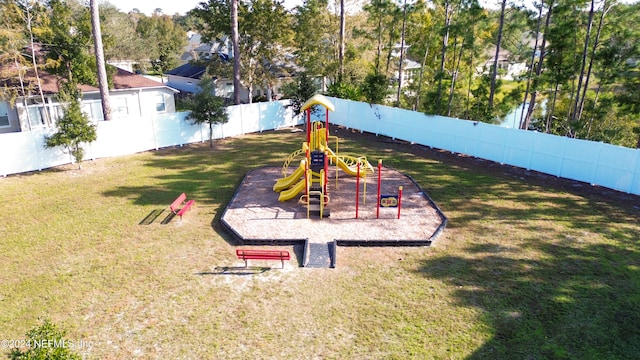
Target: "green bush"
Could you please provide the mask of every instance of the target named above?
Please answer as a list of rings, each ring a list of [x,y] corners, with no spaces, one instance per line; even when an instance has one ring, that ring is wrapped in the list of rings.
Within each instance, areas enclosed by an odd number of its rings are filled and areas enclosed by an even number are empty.
[[[81,357],[70,350],[79,344],[77,344],[64,338],[66,332],[58,329],[56,325],[45,319],[41,325],[25,333],[28,339],[24,341],[27,348],[24,352],[18,348],[13,349],[9,355],[9,359],[14,360],[81,360]]]

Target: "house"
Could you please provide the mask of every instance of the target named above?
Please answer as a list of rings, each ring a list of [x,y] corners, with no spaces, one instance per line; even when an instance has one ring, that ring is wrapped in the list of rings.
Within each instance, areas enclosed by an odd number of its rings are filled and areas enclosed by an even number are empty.
[[[164,74],[167,79],[167,85],[184,93],[198,93],[199,89],[199,83],[206,70],[206,66],[201,65],[207,61],[216,58],[225,63],[230,62],[233,58],[233,47],[228,36],[223,37],[220,41],[205,43],[201,42],[201,35],[191,30],[188,34],[188,43],[180,59],[184,63],[178,67],[168,71]],[[285,68],[291,69],[295,72],[302,70],[293,64],[293,56],[287,56],[286,64],[273,64],[272,71],[278,74],[273,84],[263,87],[255,84],[252,93],[252,98],[265,98],[269,100],[280,98],[279,90],[281,86],[292,80]],[[233,98],[233,79],[228,77],[213,77],[216,85],[215,95],[229,99]],[[246,103],[248,96],[248,89],[244,87],[240,91],[240,99]]]
[[[185,93],[196,93],[200,91],[199,84],[206,71],[206,67],[195,63],[186,63],[165,73],[167,80],[167,85],[172,88],[177,89]],[[278,99],[280,95],[280,87],[285,83],[291,81],[291,77],[279,76],[270,89],[256,86],[253,90],[253,98],[266,97],[271,90],[271,99]],[[228,78],[221,78],[214,79],[216,86],[214,95],[229,99],[233,98],[233,80]],[[248,96],[248,90],[242,86],[240,93],[240,98],[245,102]]]
[[[25,96],[20,94],[22,87],[16,86],[17,79],[13,78],[0,85],[19,89],[15,102],[0,98],[0,133],[19,132],[54,126],[56,120],[62,116],[62,108],[56,97],[59,90],[59,77],[40,70],[39,74],[43,98],[37,90],[37,79],[31,70],[23,76],[24,89],[31,89]],[[158,82],[122,69],[117,69],[112,78],[112,89],[110,89],[110,103],[112,119],[143,117],[163,113],[170,113],[175,112],[175,105],[174,96],[178,91]],[[81,103],[83,110],[93,122],[104,120],[100,92],[98,88],[88,85],[79,85],[83,95]]]
[[[197,93],[199,90],[198,86],[201,79],[206,72],[206,68],[207,67],[191,63],[186,63],[165,73],[167,80],[167,85],[183,92],[190,93]],[[217,90],[215,95],[218,95]]]
[[[514,60],[512,55],[508,50],[501,48],[498,54],[498,61],[497,65],[498,71],[498,77],[505,80],[513,80],[520,75],[526,72],[527,67],[525,62],[519,62]],[[485,50],[483,58],[488,59],[476,68],[477,72],[481,74],[489,74],[494,62],[495,58],[496,47],[494,46]]]
[[[398,66],[401,53],[401,47],[403,52],[402,71],[402,84],[401,84],[403,88],[407,86],[417,77],[419,73],[421,68],[421,64],[407,57],[410,45],[404,44],[403,48],[399,43],[395,43],[393,47],[391,52],[391,56],[394,60],[394,63],[396,67],[393,71],[393,74],[391,80],[395,85],[399,80],[399,70]]]
[[[412,81],[418,77],[421,68],[421,64],[417,62],[407,58],[403,59],[402,72],[402,87],[408,86]],[[394,82],[397,82],[399,78],[399,69],[396,69],[394,73],[394,79],[393,77]]]
[[[187,33],[188,39],[188,43],[184,50],[184,51],[180,58],[182,64],[192,61],[205,60],[209,60],[215,55],[227,60],[233,58],[233,52],[231,43],[229,37],[225,36],[220,41],[211,43],[202,43],[201,35],[196,32],[190,31]]]

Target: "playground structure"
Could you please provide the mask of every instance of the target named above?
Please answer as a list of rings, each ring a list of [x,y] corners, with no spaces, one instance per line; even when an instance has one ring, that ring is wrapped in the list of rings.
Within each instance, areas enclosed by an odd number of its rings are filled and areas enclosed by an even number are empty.
[[[325,97],[317,94],[302,105],[305,118],[306,138],[301,147],[286,158],[282,167],[267,167],[251,170],[245,176],[221,217],[221,224],[239,244],[257,246],[291,246],[301,267],[335,267],[338,247],[359,246],[429,246],[445,227],[447,219],[435,204],[413,179],[393,169],[383,167],[380,159],[377,168],[377,192],[366,193],[367,177],[376,172],[364,156],[346,155],[340,152],[340,141],[337,136],[329,136],[329,111],[335,111],[332,103]],[[311,109],[315,106],[325,107],[325,121],[311,121]],[[348,135],[343,128],[337,127],[334,132]],[[330,171],[335,171],[335,186],[330,179]],[[364,179],[363,193],[359,194],[360,182]],[[322,221],[308,221],[312,217],[326,219]],[[351,176],[344,176],[338,181],[339,171]],[[398,194],[390,193],[388,189],[398,189]],[[386,189],[386,195],[382,194],[381,183]],[[359,209],[361,194],[364,206]],[[301,211],[301,203],[306,207],[306,211]],[[272,190],[279,193],[277,200]],[[331,204],[331,215],[329,218],[329,204]]]
[[[335,111],[333,104],[324,96],[317,94],[312,97],[303,104],[301,108],[305,115],[306,140],[298,150],[290,154],[284,163],[282,170],[282,178],[278,179],[274,185],[273,190],[280,193],[278,200],[284,202],[295,198],[302,193],[298,202],[307,206],[307,219],[316,214],[321,219],[330,215],[329,208],[330,198],[328,190],[330,165],[335,165],[335,172],[336,186],[338,186],[338,174],[340,170],[349,175],[361,177],[366,179],[367,174],[373,174],[375,170],[365,156],[352,156],[339,153],[339,137],[329,135],[329,111]],[[320,121],[311,122],[311,110],[316,104],[325,108],[325,120],[324,124]],[[299,165],[291,174],[287,176],[288,168],[293,161],[304,154],[304,159],[300,160]],[[328,145],[335,140],[335,151]]]

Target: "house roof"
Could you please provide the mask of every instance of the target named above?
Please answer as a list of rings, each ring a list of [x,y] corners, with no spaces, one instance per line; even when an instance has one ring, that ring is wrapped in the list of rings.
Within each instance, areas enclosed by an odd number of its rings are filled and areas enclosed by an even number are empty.
[[[185,64],[173,69],[166,72],[167,75],[171,75],[195,79],[201,79],[204,74],[206,70],[206,67],[188,63]]]
[[[146,88],[167,87],[164,84],[148,79],[143,76],[126,71],[118,68],[116,72],[112,77],[113,87],[109,90],[141,89]],[[58,93],[60,90],[61,78],[41,70],[39,72],[40,82],[43,93],[49,95]],[[19,87],[19,82],[15,74],[15,70],[13,71],[14,75],[10,77],[12,68],[4,67],[0,72],[5,74],[0,81],[0,86]],[[24,73],[24,81],[29,84],[37,84],[35,73],[32,69]],[[80,84],[77,87],[83,92],[99,92],[98,88],[90,85]]]
[[[119,69],[113,77],[113,89],[117,90],[128,89],[137,89],[144,88],[161,87],[165,86],[165,85],[156,81],[152,80],[140,75],[133,73],[127,71],[122,69]]]

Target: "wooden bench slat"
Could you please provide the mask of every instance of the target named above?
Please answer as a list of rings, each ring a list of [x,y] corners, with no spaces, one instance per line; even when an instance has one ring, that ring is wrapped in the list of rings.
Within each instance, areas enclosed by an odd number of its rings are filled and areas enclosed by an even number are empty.
[[[176,213],[181,204],[186,200],[186,194],[183,192],[174,200],[170,206],[171,211],[174,213]]]
[[[245,261],[245,267],[249,266],[248,265],[247,260],[279,260],[282,262],[282,266],[284,269],[284,260],[290,260],[290,252],[283,250],[267,250],[245,249],[236,249],[236,254],[238,258]]]
[[[186,213],[195,202],[195,200],[190,200],[175,214],[177,215],[181,217],[182,217],[183,214]]]
[[[181,221],[183,215],[189,210],[195,202],[195,200],[191,200],[187,201],[184,205],[182,205],[186,200],[186,195],[183,191],[169,206],[172,213],[180,217]]]

